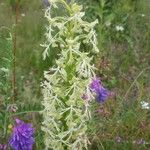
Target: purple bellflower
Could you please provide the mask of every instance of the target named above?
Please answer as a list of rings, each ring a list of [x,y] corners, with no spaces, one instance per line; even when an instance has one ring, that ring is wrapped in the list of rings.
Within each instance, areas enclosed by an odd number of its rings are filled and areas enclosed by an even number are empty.
[[[9,144],[12,148],[14,150],[32,150],[32,146],[34,142],[33,133],[34,133],[34,129],[33,129],[31,124],[24,123],[24,122],[18,119],[14,120],[16,121],[16,125],[13,128],[13,130],[11,136],[9,140]]]
[[[97,78],[93,78],[95,79],[92,79],[92,81],[90,85],[90,87],[91,91],[92,91],[96,94],[96,98],[97,102],[101,103],[105,101],[108,97],[110,93],[106,88],[104,88],[100,82],[101,81]]]

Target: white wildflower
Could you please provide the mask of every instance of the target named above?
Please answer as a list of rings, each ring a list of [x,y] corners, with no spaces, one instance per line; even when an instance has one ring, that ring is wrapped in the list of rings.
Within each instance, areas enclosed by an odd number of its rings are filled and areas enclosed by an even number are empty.
[[[23,13],[20,15],[23,17],[25,17],[25,14]]]
[[[116,31],[124,31],[124,27],[119,25],[116,26]]]
[[[141,14],[141,17],[145,17],[145,14]]]
[[[142,101],[141,102],[142,109],[148,109],[149,111],[150,107],[150,104],[148,102]]]

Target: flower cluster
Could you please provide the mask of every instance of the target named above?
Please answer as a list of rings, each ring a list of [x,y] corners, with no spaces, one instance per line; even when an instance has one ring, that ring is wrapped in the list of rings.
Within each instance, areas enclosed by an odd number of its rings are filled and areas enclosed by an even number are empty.
[[[110,92],[105,88],[104,88],[100,82],[101,81],[97,78],[93,78],[91,84],[90,85],[90,89],[96,94],[96,98],[97,102],[103,103],[101,102],[103,102],[107,99],[110,94]]]
[[[9,140],[9,144],[12,148],[14,150],[32,150],[32,146],[34,142],[33,135],[34,131],[31,124],[27,124],[22,121],[18,119],[14,120],[16,121],[16,125],[13,127],[13,131],[11,136]]]

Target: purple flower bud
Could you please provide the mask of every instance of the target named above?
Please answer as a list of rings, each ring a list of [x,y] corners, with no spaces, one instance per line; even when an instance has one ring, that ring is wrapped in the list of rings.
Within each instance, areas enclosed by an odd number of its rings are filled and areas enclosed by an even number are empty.
[[[9,144],[12,148],[14,150],[32,150],[32,146],[34,142],[33,135],[34,131],[31,124],[24,123],[24,122],[18,119],[14,120],[16,121],[16,125],[13,128],[13,130],[11,136],[9,140]]]
[[[109,91],[103,87],[102,86],[96,94],[96,100],[101,103],[102,102],[103,102],[107,99],[109,95]]]
[[[97,92],[101,86],[100,81],[98,78],[94,78],[96,79],[92,79],[92,81],[90,85],[90,89],[95,92]]]

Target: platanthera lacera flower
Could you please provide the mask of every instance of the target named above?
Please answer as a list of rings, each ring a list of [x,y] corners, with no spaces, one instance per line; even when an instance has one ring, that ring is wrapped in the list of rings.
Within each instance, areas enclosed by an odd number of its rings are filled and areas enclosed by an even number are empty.
[[[34,133],[34,129],[33,129],[31,124],[26,123],[18,119],[14,120],[16,121],[16,123],[14,127],[13,126],[13,130],[11,136],[9,140],[9,144],[12,148],[14,150],[32,150],[32,146],[34,142],[33,133]]]
[[[99,51],[97,45],[96,32],[93,27],[99,22],[96,20],[93,22],[88,22],[84,20],[85,11],[84,13],[81,8],[83,7],[72,1],[62,0],[49,0],[51,6],[47,8],[45,12],[45,16],[48,21],[46,36],[46,41],[42,45],[45,49],[43,55],[44,61],[48,56],[52,49],[58,49],[59,52],[56,58],[54,66],[50,68],[50,70],[44,72],[44,77],[45,79],[42,84],[43,101],[42,103],[44,107],[42,112],[44,120],[42,124],[42,129],[45,133],[44,140],[46,149],[61,150],[79,150],[88,149],[89,140],[87,134],[87,123],[91,116],[89,105],[90,100],[94,97],[89,88],[89,83],[91,78],[95,77],[95,67],[92,62],[94,58],[90,55]],[[83,44],[90,46],[89,50],[82,47]],[[65,13],[53,13],[58,12],[63,8]]]

